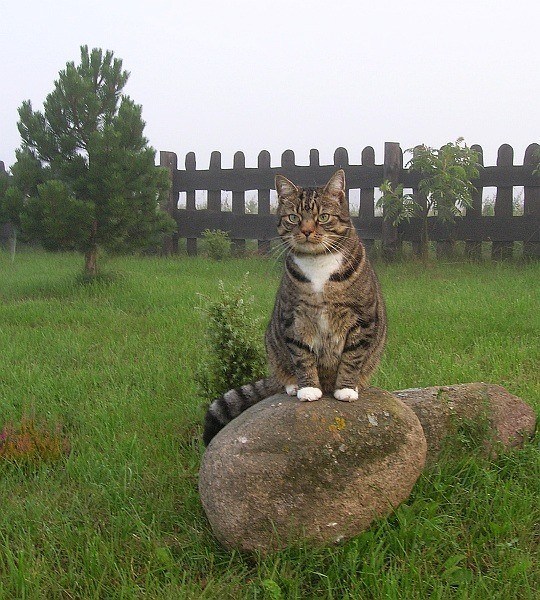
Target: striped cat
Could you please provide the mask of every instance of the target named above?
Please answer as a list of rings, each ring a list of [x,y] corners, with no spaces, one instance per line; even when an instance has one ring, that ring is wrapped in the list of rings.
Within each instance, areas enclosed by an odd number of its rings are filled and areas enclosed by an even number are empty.
[[[277,175],[275,180],[278,197],[278,231],[288,250],[283,277],[278,291],[272,316],[266,332],[265,341],[271,376],[228,392],[212,402],[206,414],[203,439],[206,446],[218,431],[247,408],[268,396],[285,391],[303,401],[316,401],[326,392],[341,401],[355,401],[358,397],[358,390],[367,387],[369,379],[379,362],[385,342],[387,326],[384,303],[378,282],[350,218],[345,192],[345,173],[338,169],[324,188],[309,189],[296,186],[283,176]]]

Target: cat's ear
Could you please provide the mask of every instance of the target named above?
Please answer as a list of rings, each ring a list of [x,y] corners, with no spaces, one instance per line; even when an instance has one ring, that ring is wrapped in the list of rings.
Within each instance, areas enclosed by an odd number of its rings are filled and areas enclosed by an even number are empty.
[[[285,177],[281,175],[275,175],[275,187],[279,198],[282,199],[289,197],[293,195],[298,191],[295,185]]]
[[[340,169],[332,176],[324,188],[324,192],[331,196],[335,197],[341,200],[345,197],[345,175],[344,170]]]

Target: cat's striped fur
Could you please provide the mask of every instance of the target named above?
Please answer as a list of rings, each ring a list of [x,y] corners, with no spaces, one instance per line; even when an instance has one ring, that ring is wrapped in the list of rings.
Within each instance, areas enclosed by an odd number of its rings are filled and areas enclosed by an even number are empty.
[[[345,193],[345,174],[339,169],[324,188],[309,189],[298,187],[282,176],[276,176],[276,189],[278,193],[278,233],[289,248],[283,276],[265,339],[271,376],[226,393],[212,402],[207,412],[203,439],[207,445],[215,434],[230,421],[255,403],[275,393],[286,391],[304,401],[317,400],[324,393],[333,394],[338,400],[351,401],[358,398],[358,390],[366,387],[369,379],[379,362],[386,338],[387,327],[384,303],[378,282],[350,218]]]

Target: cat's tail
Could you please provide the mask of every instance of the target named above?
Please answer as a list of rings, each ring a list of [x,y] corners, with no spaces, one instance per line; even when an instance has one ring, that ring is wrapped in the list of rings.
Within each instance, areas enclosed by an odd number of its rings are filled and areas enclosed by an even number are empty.
[[[268,397],[284,391],[283,386],[278,383],[274,377],[268,377],[242,386],[238,388],[230,390],[221,396],[212,401],[207,411],[205,419],[203,438],[204,444],[207,446],[215,435],[226,425],[248,408]]]

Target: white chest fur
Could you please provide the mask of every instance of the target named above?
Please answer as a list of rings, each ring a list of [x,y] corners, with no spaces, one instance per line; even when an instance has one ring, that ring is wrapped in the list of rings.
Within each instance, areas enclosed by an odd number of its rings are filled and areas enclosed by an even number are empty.
[[[332,274],[340,268],[343,258],[341,253],[326,254],[311,256],[294,256],[294,261],[298,267],[302,270],[303,274],[309,279],[312,284],[314,291],[318,293],[322,291],[326,282],[327,282]]]

